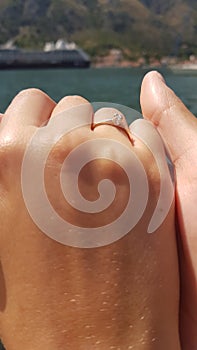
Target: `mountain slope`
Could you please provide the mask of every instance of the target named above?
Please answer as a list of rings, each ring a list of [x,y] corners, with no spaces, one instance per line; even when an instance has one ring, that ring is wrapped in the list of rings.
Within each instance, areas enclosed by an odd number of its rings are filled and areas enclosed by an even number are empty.
[[[131,56],[143,52],[148,55],[153,54],[192,53],[197,51],[197,9],[196,0],[86,0],[0,0],[0,44],[11,38],[15,39],[17,44],[24,47],[42,47],[45,41],[55,40],[61,37],[74,40],[81,45],[93,55],[105,53],[110,47],[117,47],[129,50]]]

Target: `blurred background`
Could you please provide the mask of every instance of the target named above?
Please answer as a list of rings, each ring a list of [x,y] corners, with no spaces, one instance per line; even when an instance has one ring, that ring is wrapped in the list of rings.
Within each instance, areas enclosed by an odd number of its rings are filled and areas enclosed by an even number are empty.
[[[37,87],[42,89],[57,101],[66,94],[80,94],[92,101],[106,101],[120,103],[140,110],[139,99],[139,92],[141,81],[145,73],[152,69],[157,69],[163,73],[168,83],[183,100],[191,111],[197,115],[197,22],[197,0],[78,0],[74,1],[66,0],[0,0],[0,67],[1,65],[1,55],[7,55],[6,60],[8,62],[8,54],[16,55],[16,51],[40,52],[53,52],[54,56],[51,60],[51,66],[47,65],[48,70],[42,65],[29,69],[15,69],[16,57],[11,67],[2,66],[0,72],[0,111],[3,112],[17,92],[28,87]],[[80,48],[88,55],[91,64],[88,69],[80,69],[76,66],[67,68],[66,64],[52,64],[60,52],[65,51],[73,53]]]
[[[197,36],[197,4],[196,0],[77,0],[73,1],[67,0],[0,0],[0,42],[4,43],[9,40],[13,40],[16,45],[26,48],[43,48],[44,44],[49,41],[55,41],[62,38],[75,42],[81,46],[95,59],[99,56],[107,55],[111,49],[120,49],[125,59],[135,60],[142,58],[148,62],[153,59],[158,60],[165,56],[178,56],[183,58],[187,58],[192,54],[197,54],[196,38]]]
[[[62,97],[69,94],[81,94],[92,102],[107,101],[126,105],[140,111],[139,99],[140,85],[143,77],[148,70],[157,69],[163,73],[168,83],[181,98],[191,111],[197,116],[197,0],[191,0],[38,0],[0,0],[0,111],[4,112],[13,97],[22,89],[30,87],[36,87],[42,89],[57,101]],[[84,69],[78,67],[85,59],[88,63]],[[79,55],[82,61],[78,62]],[[44,52],[48,55],[46,59]]]

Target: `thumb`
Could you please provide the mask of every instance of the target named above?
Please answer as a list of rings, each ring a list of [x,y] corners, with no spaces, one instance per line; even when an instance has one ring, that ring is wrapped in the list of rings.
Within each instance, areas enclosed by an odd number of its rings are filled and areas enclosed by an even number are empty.
[[[171,158],[174,163],[183,159],[189,150],[193,149],[195,144],[197,144],[197,120],[174,93],[166,84],[162,76],[157,71],[152,71],[145,76],[142,83],[140,101],[141,103],[142,113],[145,119],[149,119],[157,128],[170,154]]]

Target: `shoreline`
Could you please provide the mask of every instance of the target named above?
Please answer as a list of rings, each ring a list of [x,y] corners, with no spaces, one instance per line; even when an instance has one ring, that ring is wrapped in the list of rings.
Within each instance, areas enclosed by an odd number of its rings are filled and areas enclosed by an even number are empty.
[[[148,60],[143,57],[137,58],[139,59],[133,60],[125,59],[122,54],[121,50],[113,49],[105,56],[97,56],[93,59],[91,63],[91,67],[96,68],[131,68],[154,69],[159,69],[164,68],[172,70],[192,70],[197,71],[197,59],[194,55],[189,57],[191,58],[182,60],[177,57],[173,57],[169,56],[158,59],[151,57]]]

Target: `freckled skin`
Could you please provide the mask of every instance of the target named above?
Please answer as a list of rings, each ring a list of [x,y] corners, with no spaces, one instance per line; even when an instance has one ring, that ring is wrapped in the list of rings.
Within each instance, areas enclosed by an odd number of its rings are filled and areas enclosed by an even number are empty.
[[[179,284],[174,219],[174,203],[167,217],[159,229],[152,235],[147,235],[147,227],[157,202],[158,194],[159,173],[152,156],[146,147],[139,140],[135,139],[135,146],[131,145],[126,135],[115,128],[102,125],[92,130],[84,130],[85,138],[111,137],[130,147],[142,161],[147,173],[150,191],[147,207],[142,218],[132,231],[121,239],[107,246],[90,249],[81,249],[62,245],[44,235],[32,221],[24,205],[20,184],[20,167],[25,148],[34,127],[22,124],[19,135],[10,131],[11,125],[9,121],[3,130],[4,140],[7,132],[12,136],[9,144],[4,146],[4,152],[2,156],[5,166],[1,173],[2,187],[6,194],[1,202],[0,215],[2,230],[0,238],[2,270],[1,285],[1,293],[4,301],[0,316],[1,335],[7,350],[15,350],[20,348],[28,350],[63,350],[67,347],[71,350],[99,350],[116,349],[125,350],[129,349],[146,350],[180,350],[178,327]],[[89,177],[84,176],[80,183],[85,197],[95,189],[94,180],[98,175],[98,168],[116,180],[119,199],[115,204],[113,212],[105,212],[92,220],[99,225],[100,220],[107,221],[109,216],[113,220],[122,209],[122,204],[128,197],[128,183],[118,169],[110,164],[101,162],[90,166]],[[59,175],[60,159],[67,151],[67,145],[72,138],[73,148],[80,140],[73,131],[68,140],[64,138],[50,156],[50,165],[46,171],[46,182],[50,199],[61,215],[69,215],[74,222],[81,219],[74,210],[69,208],[54,189],[58,184],[54,184],[54,179]],[[52,116],[59,111],[84,102],[80,96],[61,100],[57,107],[51,102]],[[32,99],[36,97],[34,91],[27,96],[17,100],[18,105],[32,106]],[[19,118],[12,105],[9,110],[10,118]],[[49,104],[48,98],[36,92],[44,105]],[[36,116],[40,121],[40,111],[35,111]],[[50,169],[54,176],[50,175]]]

